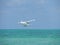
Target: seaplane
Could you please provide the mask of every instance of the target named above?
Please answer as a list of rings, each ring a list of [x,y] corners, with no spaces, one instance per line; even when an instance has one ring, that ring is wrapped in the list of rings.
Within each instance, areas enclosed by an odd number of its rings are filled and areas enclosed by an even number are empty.
[[[21,24],[25,27],[30,25],[30,22],[35,21],[35,19],[31,19],[33,20],[23,21],[19,21],[18,24]]]

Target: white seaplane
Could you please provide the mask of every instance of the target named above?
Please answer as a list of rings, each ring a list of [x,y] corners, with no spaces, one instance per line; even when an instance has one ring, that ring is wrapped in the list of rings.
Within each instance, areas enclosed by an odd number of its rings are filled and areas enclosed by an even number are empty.
[[[29,23],[36,20],[34,19],[31,20],[27,21],[19,21],[18,24],[21,24],[25,27],[31,24]]]

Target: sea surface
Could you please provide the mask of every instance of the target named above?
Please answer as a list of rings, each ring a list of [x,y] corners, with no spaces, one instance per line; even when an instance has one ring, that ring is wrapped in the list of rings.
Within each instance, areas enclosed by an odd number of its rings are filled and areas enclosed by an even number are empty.
[[[48,29],[0,29],[0,45],[60,45],[60,30],[54,29],[50,29],[52,30]]]

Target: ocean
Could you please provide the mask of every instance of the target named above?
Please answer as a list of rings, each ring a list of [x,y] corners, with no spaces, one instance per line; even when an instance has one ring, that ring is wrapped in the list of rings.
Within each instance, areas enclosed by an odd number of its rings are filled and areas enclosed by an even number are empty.
[[[60,30],[54,29],[50,29],[52,30],[48,29],[0,29],[0,45],[60,45]]]

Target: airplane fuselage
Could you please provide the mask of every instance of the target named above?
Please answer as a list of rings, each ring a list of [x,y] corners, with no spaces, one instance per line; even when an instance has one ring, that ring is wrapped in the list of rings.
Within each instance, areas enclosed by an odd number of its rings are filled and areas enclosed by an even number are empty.
[[[35,21],[35,19],[27,21],[22,21],[18,22],[19,25],[19,23],[25,26],[27,26],[31,23],[29,22]]]

